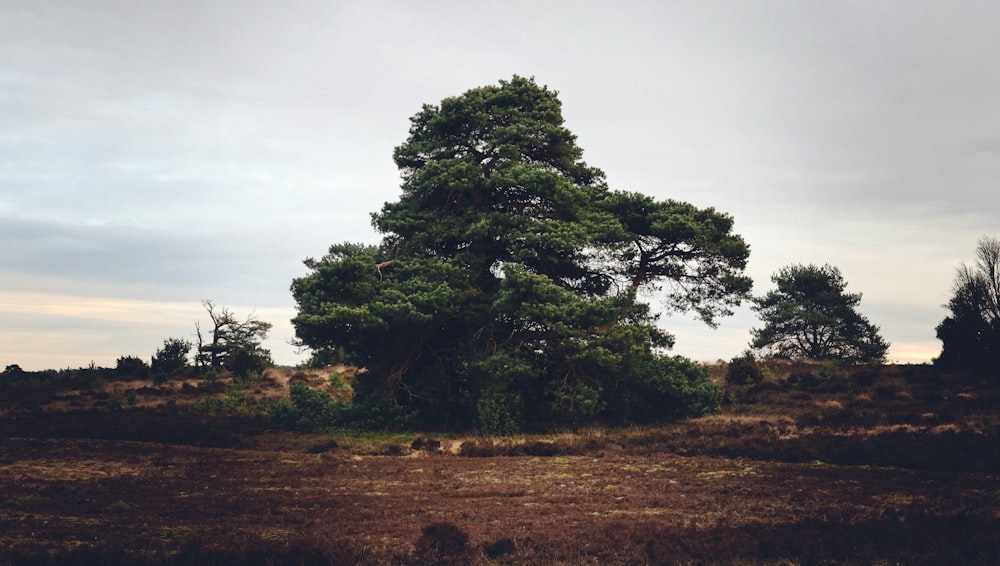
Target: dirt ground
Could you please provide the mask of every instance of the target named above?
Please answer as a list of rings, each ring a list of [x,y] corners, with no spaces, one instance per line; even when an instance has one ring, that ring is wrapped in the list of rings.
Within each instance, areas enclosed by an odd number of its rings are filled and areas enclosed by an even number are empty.
[[[784,394],[764,387],[719,415],[661,427],[615,431],[594,430],[539,438],[498,440],[410,434],[368,439],[344,435],[304,435],[271,430],[261,419],[203,418],[152,409],[7,416],[0,423],[0,564],[988,564],[1000,564],[1000,471],[997,464],[996,394],[968,387],[907,386],[908,399],[876,390],[884,379],[871,382],[872,391],[824,394],[820,388]]]

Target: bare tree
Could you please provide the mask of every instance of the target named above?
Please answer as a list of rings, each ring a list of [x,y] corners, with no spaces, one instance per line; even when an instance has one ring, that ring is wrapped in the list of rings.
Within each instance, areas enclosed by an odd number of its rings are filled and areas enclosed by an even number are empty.
[[[273,324],[257,319],[252,311],[245,319],[241,320],[227,307],[217,308],[213,301],[205,299],[201,302],[207,312],[212,324],[210,335],[211,342],[206,344],[199,322],[195,322],[198,345],[197,363],[202,367],[207,365],[216,368],[229,366],[231,361],[240,353],[255,355],[270,362],[270,353],[261,346]]]

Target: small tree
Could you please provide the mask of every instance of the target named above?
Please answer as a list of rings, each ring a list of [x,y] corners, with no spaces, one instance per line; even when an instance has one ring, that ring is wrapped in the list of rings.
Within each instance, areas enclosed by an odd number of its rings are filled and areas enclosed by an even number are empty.
[[[173,338],[169,338],[164,341],[163,346],[156,351],[151,360],[151,365],[152,371],[158,375],[169,375],[185,368],[188,364],[188,356],[193,346],[191,342],[185,339]]]
[[[778,287],[761,297],[754,298],[753,310],[758,312],[764,324],[763,328],[750,330],[753,337],[751,346],[771,357],[816,359],[861,363],[884,363],[889,344],[879,335],[879,329],[855,310],[861,299],[861,294],[845,293],[846,283],[836,267],[827,264],[823,266],[807,265],[792,265],[783,268],[771,278]]]
[[[978,241],[976,262],[973,266],[963,265],[957,269],[953,290],[953,297],[946,306],[952,313],[936,327],[937,336],[943,343],[942,353],[935,361],[939,366],[961,369],[983,371],[1000,367],[1000,237],[983,237]]]
[[[262,344],[273,324],[256,319],[253,312],[242,321],[225,306],[218,310],[211,300],[203,300],[202,303],[206,310],[212,323],[211,341],[206,343],[201,331],[200,323],[196,322],[196,333],[198,344],[198,351],[196,361],[199,367],[226,368],[240,377],[245,377],[255,371],[259,372],[272,363],[269,351],[263,348]]]

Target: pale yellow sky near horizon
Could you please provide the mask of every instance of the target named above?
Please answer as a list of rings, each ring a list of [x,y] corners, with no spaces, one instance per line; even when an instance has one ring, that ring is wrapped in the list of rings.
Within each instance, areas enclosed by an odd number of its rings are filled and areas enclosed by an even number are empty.
[[[204,331],[209,318],[200,302],[160,302],[102,297],[82,297],[60,294],[0,292],[0,316],[6,319],[13,315],[20,315],[43,323],[28,334],[7,325],[0,326],[0,366],[15,364],[29,371],[86,367],[92,362],[99,367],[114,367],[119,356],[133,355],[148,360],[167,338],[183,338],[195,342],[195,322],[200,320]],[[218,305],[227,307],[239,317],[254,316],[273,325],[266,347],[271,349],[275,362],[284,365],[294,365],[304,360],[305,356],[295,354],[295,348],[287,343],[294,332],[290,322],[295,310],[284,308],[257,308],[227,305]],[[128,336],[129,344],[115,344],[123,336]],[[39,340],[45,341],[45,350],[39,350]],[[107,324],[117,330],[101,331]]]
[[[209,317],[200,303],[160,302],[102,297],[83,297],[61,294],[0,292],[0,317],[19,315],[45,323],[28,334],[9,326],[0,327],[0,367],[15,364],[28,371],[87,367],[92,362],[99,367],[114,367],[119,356],[132,355],[148,360],[166,338],[183,338],[194,341],[195,321],[202,321],[203,329]],[[294,365],[304,362],[307,356],[288,343],[295,334],[290,319],[296,314],[293,308],[261,308],[221,305],[229,307],[239,318],[253,313],[256,318],[274,324],[265,346],[271,350],[275,362],[280,365]],[[673,352],[704,363],[728,360],[739,352],[713,356],[714,351],[738,339],[738,333],[746,331],[724,322],[720,329],[700,331],[694,336],[683,334]],[[939,343],[892,342],[888,358],[891,363],[928,363],[941,352]],[[129,344],[115,343],[123,334],[129,336]],[[110,324],[119,330],[115,332],[98,330]],[[46,342],[45,350],[39,350],[38,340]],[[667,320],[665,327],[676,332]]]

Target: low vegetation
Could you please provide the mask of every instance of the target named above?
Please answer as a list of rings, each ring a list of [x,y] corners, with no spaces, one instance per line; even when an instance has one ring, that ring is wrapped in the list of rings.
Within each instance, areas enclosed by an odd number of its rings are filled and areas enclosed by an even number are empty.
[[[8,367],[0,379],[0,561],[15,564],[579,564],[994,564],[1000,561],[1000,391],[994,381],[924,366],[851,366],[826,363],[762,361],[748,356],[705,368],[723,394],[720,413],[669,424],[617,428],[595,424],[529,435],[490,436],[436,432],[375,432],[342,428],[356,373],[344,366],[320,370],[270,369],[250,379],[184,370],[159,383],[128,359],[117,368],[30,372]]]

